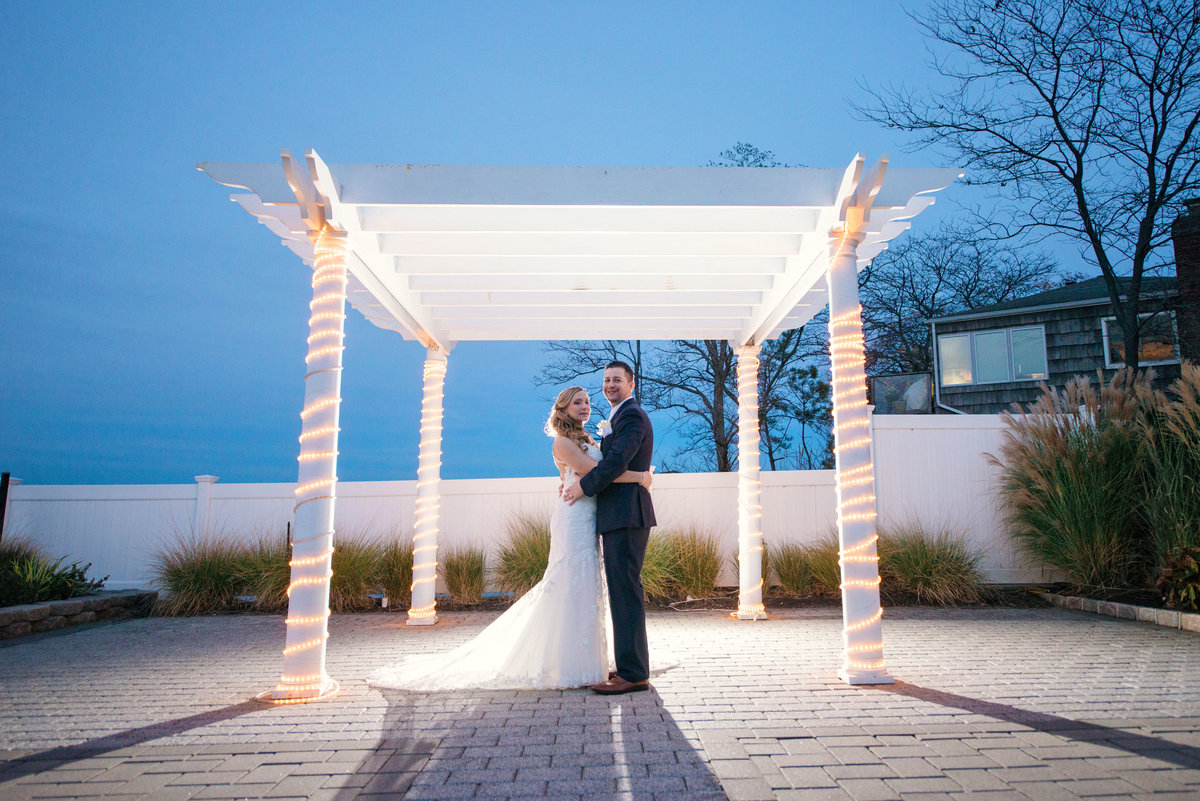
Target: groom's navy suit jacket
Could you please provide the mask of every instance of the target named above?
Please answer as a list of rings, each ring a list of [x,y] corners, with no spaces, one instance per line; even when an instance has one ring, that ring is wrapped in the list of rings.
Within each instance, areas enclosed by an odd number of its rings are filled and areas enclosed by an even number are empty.
[[[652,462],[653,433],[649,418],[634,398],[631,397],[620,406],[611,422],[612,432],[601,441],[602,458],[594,469],[580,479],[580,486],[585,495],[597,497],[597,531],[601,534],[623,528],[649,528],[657,524],[649,491],[637,483],[612,483],[614,479],[627,470],[648,471]]]

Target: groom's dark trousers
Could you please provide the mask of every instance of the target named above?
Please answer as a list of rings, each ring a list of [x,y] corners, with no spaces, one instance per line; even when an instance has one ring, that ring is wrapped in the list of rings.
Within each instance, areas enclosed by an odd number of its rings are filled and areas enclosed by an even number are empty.
[[[604,564],[613,624],[615,662],[620,676],[628,681],[638,682],[649,678],[649,657],[645,622],[644,595],[641,574],[650,528],[624,528],[602,534]]]
[[[652,459],[653,433],[649,418],[632,396],[617,409],[611,420],[612,433],[601,441],[602,458],[596,467],[579,480],[583,493],[597,498],[597,531],[601,537],[614,633],[614,648],[617,674],[631,683],[643,681],[649,677],[649,662],[644,609],[644,593],[640,575],[650,530],[656,523],[649,491],[636,483],[613,483],[613,479],[628,470],[649,471]]]

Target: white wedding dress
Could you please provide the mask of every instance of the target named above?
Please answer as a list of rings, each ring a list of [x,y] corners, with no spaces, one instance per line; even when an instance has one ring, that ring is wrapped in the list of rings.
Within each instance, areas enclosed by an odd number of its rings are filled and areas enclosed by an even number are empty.
[[[542,580],[472,640],[446,653],[409,656],[368,676],[369,685],[377,688],[422,691],[441,691],[465,689],[551,689],[576,688],[602,682],[611,668],[608,603],[600,562],[595,499],[585,496],[572,505],[559,500],[551,520],[551,544],[548,565]],[[587,446],[588,455],[599,461],[599,448]],[[569,483],[575,476],[568,467],[565,479]]]

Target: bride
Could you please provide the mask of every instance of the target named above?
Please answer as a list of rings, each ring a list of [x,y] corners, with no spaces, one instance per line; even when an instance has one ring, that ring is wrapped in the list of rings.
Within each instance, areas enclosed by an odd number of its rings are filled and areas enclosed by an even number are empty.
[[[611,667],[607,628],[609,616],[598,547],[595,498],[585,497],[571,505],[559,498],[552,517],[549,561],[543,579],[473,639],[451,651],[441,654],[409,656],[370,675],[367,683],[376,688],[429,691],[475,688],[510,689],[555,689],[584,687],[604,681]],[[546,434],[554,437],[553,458],[565,483],[590,471],[600,459],[600,449],[583,427],[592,415],[588,391],[574,385],[559,393],[546,424]],[[649,485],[653,478],[649,472],[627,471],[615,481]]]

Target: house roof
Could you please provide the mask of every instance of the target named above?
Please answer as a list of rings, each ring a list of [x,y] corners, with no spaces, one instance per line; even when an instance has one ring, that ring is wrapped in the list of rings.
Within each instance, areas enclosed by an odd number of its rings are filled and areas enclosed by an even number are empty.
[[[1015,313],[1085,306],[1101,306],[1110,304],[1108,289],[1103,277],[1099,276],[1024,297],[985,306],[965,312],[932,318],[933,323],[1004,316]],[[1141,295],[1146,296],[1159,296],[1173,294],[1176,290],[1176,277],[1149,277],[1142,278]],[[1122,297],[1127,294],[1131,278],[1117,278]]]
[[[845,168],[544,167],[327,164],[313,151],[300,159],[284,153],[283,164],[203,163],[198,167],[222,184],[244,190],[231,197],[309,263],[314,216],[345,232],[350,258],[349,300],[372,324],[445,349],[462,340],[629,339],[724,339],[738,344],[763,341],[806,322],[828,302],[825,285],[831,230],[845,224],[848,207],[859,210],[864,238],[857,251],[860,268],[911,225],[910,220],[934,202],[932,195],[958,178],[960,170],[889,168],[886,158],[868,167],[860,154]]]

